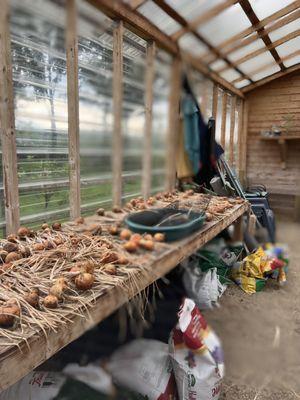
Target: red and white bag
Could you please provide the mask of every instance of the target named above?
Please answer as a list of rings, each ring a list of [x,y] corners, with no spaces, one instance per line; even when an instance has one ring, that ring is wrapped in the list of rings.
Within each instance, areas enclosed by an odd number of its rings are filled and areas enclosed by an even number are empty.
[[[223,353],[220,341],[214,332],[207,324],[193,300],[189,299],[185,299],[178,314],[179,318],[177,326],[172,331],[169,341],[169,353],[171,357],[177,386],[178,394],[180,400],[214,400],[219,398],[221,387],[222,379],[224,375],[224,368]]]

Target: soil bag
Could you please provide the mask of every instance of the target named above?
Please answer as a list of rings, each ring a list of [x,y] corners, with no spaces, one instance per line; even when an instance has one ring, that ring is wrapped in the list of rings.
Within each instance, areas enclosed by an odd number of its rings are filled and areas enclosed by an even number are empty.
[[[177,326],[172,331],[169,341],[169,351],[171,358],[177,386],[178,394],[180,400],[209,400],[218,399],[220,395],[222,381],[224,374],[224,368],[223,353],[220,341],[212,329],[207,324],[194,302],[190,299],[185,299],[178,314],[179,317]]]
[[[107,367],[112,376],[115,383],[120,386],[145,396],[149,400],[178,400],[176,385],[172,369],[172,364],[168,352],[168,345],[159,341],[146,339],[137,339],[121,347],[113,353]]]

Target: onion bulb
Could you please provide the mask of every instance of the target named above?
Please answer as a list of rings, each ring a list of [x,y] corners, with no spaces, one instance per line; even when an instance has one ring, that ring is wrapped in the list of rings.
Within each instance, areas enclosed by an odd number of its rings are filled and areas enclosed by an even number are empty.
[[[16,243],[8,242],[4,244],[3,249],[4,250],[8,252],[8,253],[13,252],[17,252],[19,248],[17,244]]]
[[[104,216],[105,215],[105,211],[104,208],[98,208],[96,212],[97,215],[100,216]]]
[[[49,225],[47,223],[43,223],[45,224],[42,224],[41,228],[44,230],[49,228]]]
[[[61,300],[63,296],[64,288],[61,284],[55,283],[49,290],[49,294],[54,296],[58,299]]]
[[[117,269],[115,265],[113,264],[106,264],[103,269],[103,273],[104,272],[110,275],[116,275],[117,273]]]
[[[205,213],[206,221],[210,222],[208,221],[211,221],[213,218],[213,214],[208,212]]]
[[[154,240],[158,242],[164,242],[165,240],[165,234],[161,233],[156,233],[154,236]]]
[[[0,262],[3,263],[5,262],[5,259],[8,254],[8,252],[4,250],[0,250]]]
[[[32,306],[32,307],[37,308],[39,303],[39,295],[35,291],[31,291],[24,296],[24,300]]]
[[[78,225],[83,224],[85,221],[83,217],[77,217],[79,218],[75,219],[75,223]]]
[[[153,240],[151,240],[141,239],[139,243],[139,246],[144,249],[147,250],[152,251],[154,248],[154,244]]]
[[[101,260],[102,263],[109,263],[114,262],[118,260],[118,255],[116,253],[109,251],[107,251],[107,252]]]
[[[113,225],[114,226],[110,226],[109,229],[108,228],[110,234],[113,235],[117,235],[119,230],[117,226]]]
[[[133,234],[131,237],[131,241],[132,241],[138,244],[139,242],[142,238],[142,237],[141,235],[136,233],[137,234]]]
[[[124,249],[129,252],[135,252],[137,250],[138,246],[138,245],[135,241],[131,240],[127,242],[123,245],[123,247]]]
[[[93,285],[94,281],[94,277],[92,274],[83,272],[85,273],[83,273],[79,274],[75,279],[75,284],[78,290],[86,290],[90,289]]]
[[[189,197],[190,196],[194,195],[194,190],[192,189],[190,189],[186,191],[186,193]]]
[[[54,222],[52,225],[53,230],[60,231],[61,229],[61,223],[59,222]]]
[[[33,243],[32,249],[35,251],[40,251],[45,250],[45,245],[42,243],[35,243],[34,245]]]
[[[18,238],[15,234],[11,234],[7,236],[7,240],[10,242],[15,243],[17,243]]]
[[[30,230],[26,227],[22,226],[18,229],[17,234],[20,238],[24,238],[28,236],[29,236],[30,232]]]
[[[129,261],[125,256],[121,255],[119,255],[118,258],[117,263],[118,261],[118,264],[122,265],[126,265],[130,262]]]
[[[96,236],[97,235],[101,235],[102,231],[102,228],[100,224],[91,224],[93,225],[89,226],[88,231],[92,233],[92,235]]]
[[[120,233],[120,238],[124,240],[129,240],[132,234],[132,232],[128,229],[123,229]]]
[[[153,240],[153,238],[151,234],[146,234],[144,237],[144,239],[149,240]]]
[[[6,304],[0,307],[0,327],[7,328],[8,328],[14,325],[15,320],[20,314],[20,309],[16,302],[8,301]]]
[[[18,260],[21,259],[21,255],[19,253],[15,252],[12,252],[10,253],[6,256],[5,261],[7,263],[13,262]]]
[[[55,295],[49,294],[44,298],[43,303],[46,308],[49,308],[54,309],[58,307],[58,299]]]
[[[114,206],[112,209],[113,212],[116,213],[121,213],[122,211],[122,209],[118,206]]]

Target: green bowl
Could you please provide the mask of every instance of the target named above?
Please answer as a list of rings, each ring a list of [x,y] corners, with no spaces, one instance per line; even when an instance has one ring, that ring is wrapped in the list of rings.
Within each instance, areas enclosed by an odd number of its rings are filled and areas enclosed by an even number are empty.
[[[149,233],[153,235],[156,233],[164,233],[166,241],[173,241],[181,239],[200,229],[203,225],[205,221],[205,215],[195,212],[190,212],[186,210],[172,210],[166,208],[162,209],[157,209],[147,210],[129,214],[124,221],[131,231],[142,234]],[[171,213],[177,214],[188,215],[188,221],[174,225],[155,226],[163,218],[173,214]]]

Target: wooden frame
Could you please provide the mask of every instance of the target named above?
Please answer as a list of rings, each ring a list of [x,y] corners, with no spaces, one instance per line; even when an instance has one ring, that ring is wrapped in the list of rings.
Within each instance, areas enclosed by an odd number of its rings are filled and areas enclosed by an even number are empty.
[[[114,206],[120,207],[122,203],[122,183],[123,149],[122,126],[123,89],[123,29],[124,31],[123,21],[117,21],[116,25],[113,32],[113,110],[114,119],[113,124],[113,148],[112,155],[113,191],[112,195],[113,205]]]
[[[146,58],[146,65],[145,88],[145,128],[144,139],[143,160],[142,183],[142,194],[145,200],[148,198],[151,192],[152,170],[152,118],[153,96],[153,89],[155,70],[155,59],[156,49],[155,42],[152,41],[147,43]]]
[[[221,125],[221,134],[220,143],[224,150],[225,152],[226,142],[226,131],[227,113],[227,106],[228,96],[227,92],[223,92],[222,97],[222,106]]]
[[[15,125],[14,102],[13,83],[11,57],[9,14],[10,9],[9,0],[4,0],[1,2],[0,23],[0,124],[2,148],[3,180],[6,226],[6,234],[15,233],[19,226],[19,200],[18,183],[17,164],[16,141]]]
[[[230,128],[229,147],[229,162],[232,167],[234,163],[234,139],[235,125],[235,121],[236,101],[236,97],[232,95],[231,102],[230,121]]]
[[[79,99],[78,76],[78,50],[77,27],[77,13],[76,0],[67,0],[66,7],[66,49],[67,71],[67,95],[68,111],[69,163],[70,189],[70,194],[69,198],[70,206],[70,215],[72,219],[79,217],[81,212],[80,205],[80,160],[79,137]]]

